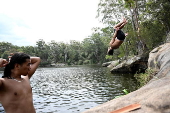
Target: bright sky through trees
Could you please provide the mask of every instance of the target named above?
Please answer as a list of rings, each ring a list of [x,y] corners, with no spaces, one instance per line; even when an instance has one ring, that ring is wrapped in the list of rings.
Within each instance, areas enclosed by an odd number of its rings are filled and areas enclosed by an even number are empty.
[[[70,40],[74,40],[81,41],[85,38],[87,38],[90,34],[91,36],[92,30],[90,30],[94,27],[98,27],[102,26],[98,19],[95,18],[97,14],[97,11],[99,0],[44,0],[4,0],[0,1],[0,42],[5,41],[5,42],[9,42],[15,45],[21,46],[25,46],[32,45],[34,46],[39,39],[43,39],[45,42],[49,42],[52,40],[58,41],[69,42]]]

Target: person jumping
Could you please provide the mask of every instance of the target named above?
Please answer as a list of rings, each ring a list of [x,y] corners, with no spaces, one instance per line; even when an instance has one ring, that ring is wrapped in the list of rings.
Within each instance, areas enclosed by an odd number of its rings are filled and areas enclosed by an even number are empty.
[[[123,17],[123,21],[114,26],[114,34],[109,44],[111,46],[109,47],[108,48],[107,54],[109,55],[113,55],[113,49],[115,49],[119,48],[119,47],[123,42],[125,38],[128,34],[129,33],[125,33],[125,35],[121,29],[127,24],[127,20],[124,18]]]

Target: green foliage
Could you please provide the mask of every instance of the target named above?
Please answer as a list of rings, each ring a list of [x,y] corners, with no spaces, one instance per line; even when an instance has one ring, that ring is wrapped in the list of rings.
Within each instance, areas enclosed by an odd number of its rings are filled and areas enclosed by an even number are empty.
[[[125,2],[125,8],[135,7],[135,1],[133,0],[124,0]]]
[[[82,63],[85,64],[91,64],[90,61],[91,60],[86,60]]]
[[[148,69],[144,72],[146,73],[135,74],[135,78],[136,78],[139,84],[139,87],[142,87],[143,86],[151,80],[156,73],[157,72],[151,69]]]
[[[147,10],[146,14],[149,15],[150,19],[154,21],[156,20],[157,21],[160,23],[164,24],[163,25],[166,29],[170,29],[170,17],[169,19],[170,15],[170,10],[169,12],[170,5],[170,1],[168,0],[160,1],[162,0],[149,0],[146,5],[146,12]]]
[[[162,24],[157,21],[146,21],[141,24],[141,29],[142,29],[140,33],[141,35],[142,38],[143,36],[143,41],[145,42],[147,46],[150,50],[152,49],[163,42],[165,39],[166,34],[165,30],[166,31],[164,27],[163,28]]]
[[[8,58],[9,54],[10,54],[9,51],[5,51],[1,56],[1,58],[5,58],[4,59]]]
[[[161,1],[159,0],[150,0],[146,1],[140,0],[111,0],[100,0],[98,11],[98,17],[102,18],[102,21],[107,25],[109,26],[104,29],[103,28],[103,32],[108,33],[110,27],[111,27],[121,19],[122,15],[128,19],[128,23],[123,30],[127,31],[129,34],[121,48],[119,50],[120,53],[118,57],[123,57],[123,56],[127,57],[129,55],[136,54],[134,55],[141,54],[140,51],[150,50],[154,48],[156,46],[162,43],[165,39],[166,35],[170,30],[170,10],[169,12],[170,5],[170,1],[168,0]]]
[[[44,67],[50,65],[50,63],[46,61],[45,62],[41,62],[40,65],[42,67]]]
[[[125,90],[122,90],[125,94],[126,95],[130,93],[126,90],[128,89],[123,89]],[[118,98],[125,95],[119,95],[121,96],[117,96],[114,98]]]
[[[79,60],[78,63],[78,65],[83,65],[83,60]]]
[[[123,91],[126,95],[129,94],[129,93],[125,88]]]
[[[114,59],[113,58],[113,56],[111,55],[107,55],[106,54],[105,59],[110,60]]]

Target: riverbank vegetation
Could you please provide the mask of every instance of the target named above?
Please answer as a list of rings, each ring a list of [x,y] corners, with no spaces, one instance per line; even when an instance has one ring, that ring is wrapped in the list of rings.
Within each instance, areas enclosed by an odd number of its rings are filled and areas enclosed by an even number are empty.
[[[45,42],[42,38],[37,41],[35,46],[18,46],[11,43],[5,42],[0,42],[0,57],[5,58],[11,53],[18,52],[23,52],[28,54],[31,56],[39,56],[42,60],[41,65],[45,66],[46,65],[58,63],[62,63],[70,65],[94,64],[97,64],[112,60],[121,59],[119,58],[125,59],[130,56],[141,54],[145,51],[149,51],[160,44],[164,42],[167,34],[170,30],[170,10],[169,12],[170,4],[169,0],[158,1],[160,0],[100,0],[98,7],[98,12],[97,16],[106,27],[100,28],[93,28],[93,33],[91,34],[81,42],[72,39],[69,43],[57,42],[55,40],[51,40],[51,42]],[[119,49],[115,50],[114,55],[112,56],[107,56],[106,54],[109,43],[113,34],[113,26],[117,23],[122,19],[122,15],[128,19],[128,24],[123,28],[124,32],[128,32],[129,35],[126,38],[126,39]],[[61,37],[55,37],[58,38],[63,38]]]
[[[156,71],[152,69],[148,69],[144,72],[146,73],[139,73],[134,75],[136,76],[134,76],[139,84],[138,88],[139,86],[139,88],[145,85],[146,84],[154,77],[156,78],[155,75],[156,75]]]

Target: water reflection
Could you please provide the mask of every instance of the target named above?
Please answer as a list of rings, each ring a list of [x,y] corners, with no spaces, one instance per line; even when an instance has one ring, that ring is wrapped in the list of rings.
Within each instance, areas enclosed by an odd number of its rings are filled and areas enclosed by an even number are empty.
[[[33,97],[34,105],[36,109],[37,113],[45,113],[49,112],[54,113],[79,113],[93,107],[103,103],[112,99],[116,96],[124,94],[122,91],[124,89],[128,89],[128,91],[132,91],[136,89],[136,83],[134,79],[129,75],[114,75],[109,72],[108,68],[106,68],[98,66],[84,66],[80,67],[81,66],[77,67],[55,68],[39,68],[35,73],[31,79],[31,83],[33,90]]]

